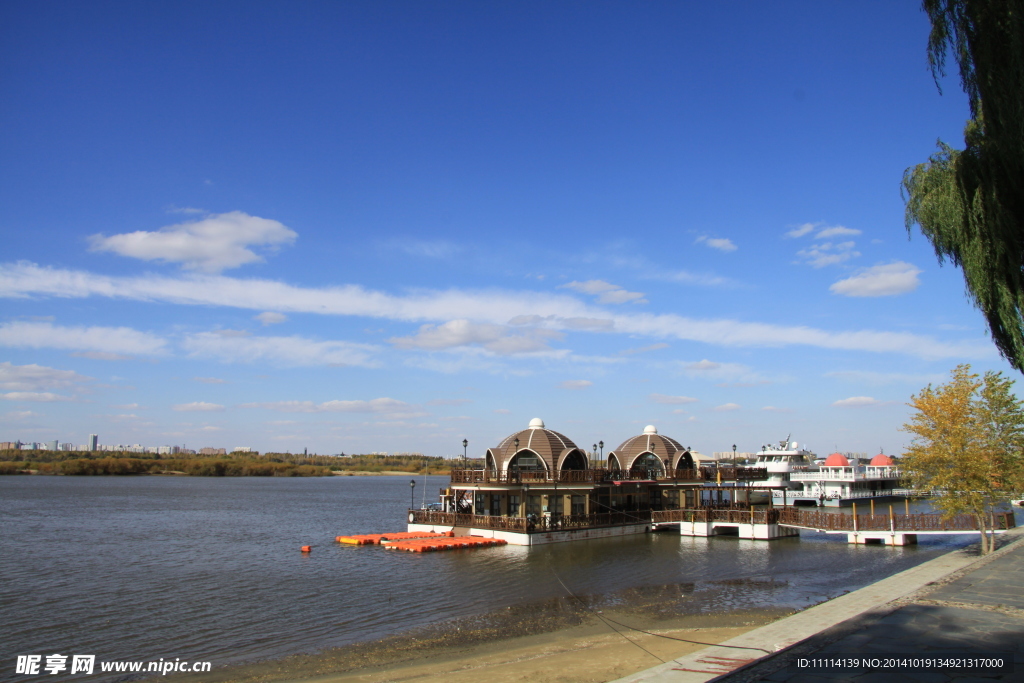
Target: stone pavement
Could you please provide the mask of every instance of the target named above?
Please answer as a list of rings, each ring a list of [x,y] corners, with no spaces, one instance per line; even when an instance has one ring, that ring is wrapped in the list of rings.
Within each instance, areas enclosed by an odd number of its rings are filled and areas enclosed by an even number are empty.
[[[646,671],[619,679],[616,683],[769,683],[881,682],[966,683],[973,681],[1024,681],[1024,529],[1017,528],[1000,537],[1001,548],[988,557],[979,557],[971,549],[957,550],[868,586],[727,641]],[[849,658],[890,658],[900,655],[918,657],[953,655],[996,655],[1005,659],[1003,669],[944,670],[918,662],[918,666],[891,669],[848,666]],[[836,659],[846,660],[835,667],[813,666],[836,663]]]

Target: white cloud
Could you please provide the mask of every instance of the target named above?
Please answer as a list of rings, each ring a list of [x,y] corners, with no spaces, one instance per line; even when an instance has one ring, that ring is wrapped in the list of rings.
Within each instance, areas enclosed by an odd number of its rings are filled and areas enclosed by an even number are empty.
[[[197,377],[192,377],[193,381],[208,384],[226,384],[227,381],[219,378],[209,377]]]
[[[689,371],[696,372],[702,372],[718,370],[722,367],[722,363],[713,362],[706,359],[700,361],[686,364],[684,367]]]
[[[560,288],[567,288],[582,293],[598,297],[598,302],[602,304],[647,303],[642,292],[630,292],[621,287],[602,280],[590,280],[582,282],[574,281],[560,286]]]
[[[276,220],[261,218],[237,211],[210,215],[199,220],[166,226],[154,232],[141,231],[107,236],[99,234],[90,237],[91,251],[104,251],[144,260],[159,260],[181,264],[186,269],[214,273],[264,259],[248,248],[254,246],[271,248],[294,242],[297,234]]]
[[[920,283],[917,275],[922,271],[912,264],[900,261],[894,263],[874,266],[866,269],[854,276],[839,281],[830,286],[830,291],[836,294],[853,297],[872,297],[891,296],[910,292],[916,289]]]
[[[281,401],[243,404],[242,407],[251,408],[258,408],[280,412],[291,413],[374,413],[385,414],[396,419],[404,419],[410,417],[419,417],[427,414],[417,407],[399,400],[388,398],[378,398],[367,401],[363,400],[333,400],[317,404],[312,401]]]
[[[254,319],[260,322],[265,326],[275,324],[279,324],[285,322],[288,318],[283,314],[276,312],[264,312],[253,317]]]
[[[711,248],[725,252],[731,252],[737,250],[737,246],[728,238],[710,238],[706,236],[699,236],[695,242],[696,243],[702,243]]]
[[[867,407],[883,405],[885,402],[880,401],[872,397],[864,396],[855,396],[845,399],[839,400],[833,403],[832,406],[837,407]]]
[[[826,239],[835,237],[852,236],[856,236],[862,234],[862,230],[849,228],[842,226],[835,226],[826,228],[818,232],[815,236],[818,239]]]
[[[658,393],[652,393],[647,397],[655,403],[672,405],[675,404],[684,404],[696,402],[699,399],[685,396],[680,396],[666,395]]]
[[[70,354],[71,356],[96,360],[114,361],[123,360],[129,360],[133,358],[133,356],[109,352],[93,351],[87,351],[83,352],[74,352]]]
[[[49,392],[9,392],[0,395],[0,399],[15,401],[50,402],[73,401],[72,397],[56,394]]]
[[[815,230],[819,224],[809,223],[805,223],[790,230],[785,233],[785,237],[790,238],[799,238]]]
[[[157,355],[164,353],[165,341],[153,335],[124,327],[113,328],[105,327],[58,326],[50,323],[12,322],[0,324],[0,346],[20,348],[45,348],[120,354]]]
[[[188,335],[182,342],[182,347],[193,357],[214,358],[224,362],[271,362],[289,366],[315,366],[322,365],[375,367],[372,357],[378,348],[370,345],[338,341],[317,341],[297,336],[283,337],[245,337],[225,336],[212,332]]]
[[[385,243],[385,248],[396,249],[416,257],[439,259],[449,258],[456,255],[462,251],[461,247],[453,243],[441,240],[428,241],[418,240],[406,240],[396,239]]]
[[[593,385],[593,382],[588,380],[567,380],[562,382],[558,386],[561,388],[571,390],[580,390],[585,389]]]
[[[825,242],[813,245],[809,248],[798,251],[797,255],[805,260],[807,264],[815,268],[820,268],[830,265],[836,265],[860,256],[860,252],[854,250],[855,244],[852,240],[840,243]]]
[[[669,348],[668,344],[659,342],[654,344],[642,347],[626,349],[619,352],[620,355],[633,355],[662,349]]]
[[[714,411],[719,412],[728,412],[737,410],[741,409],[741,406],[735,403],[725,403],[727,404],[720,405],[713,408]]]
[[[205,402],[192,402],[185,404],[179,404],[172,406],[172,410],[180,412],[220,412],[225,410],[223,405]]]
[[[25,365],[15,365],[9,362],[0,362],[0,390],[19,392],[36,392],[47,389],[65,389],[78,386],[93,379],[69,370],[60,370],[35,364]]]
[[[453,290],[416,292],[403,297],[352,286],[320,288],[304,288],[267,280],[194,275],[179,278],[149,277],[109,277],[78,271],[44,268],[25,262],[0,265],[0,296],[10,298],[41,296],[76,298],[93,296],[190,305],[226,306],[261,311],[270,308],[280,311],[359,316],[411,322],[451,320],[455,318],[502,324],[519,316],[540,316],[549,328],[558,329],[562,320],[574,318],[611,319],[615,331],[633,335],[694,341],[722,346],[778,347],[791,345],[902,354],[929,359],[977,357],[995,357],[988,341],[949,342],[918,334],[867,329],[829,331],[805,326],[720,319],[702,319],[670,314],[614,314],[586,305],[571,296],[558,296],[534,292]]]
[[[790,413],[794,412],[792,409],[772,406],[768,405],[761,408],[761,410],[765,412],[786,413]]]
[[[549,350],[548,340],[562,338],[562,334],[553,330],[530,328],[523,331],[489,323],[475,323],[462,319],[450,321],[440,325],[422,325],[414,336],[392,338],[387,340],[399,349],[441,350],[478,345],[497,355],[510,355],[539,352]]]
[[[502,408],[498,408],[493,410],[493,413],[498,414],[511,414],[512,410]]]

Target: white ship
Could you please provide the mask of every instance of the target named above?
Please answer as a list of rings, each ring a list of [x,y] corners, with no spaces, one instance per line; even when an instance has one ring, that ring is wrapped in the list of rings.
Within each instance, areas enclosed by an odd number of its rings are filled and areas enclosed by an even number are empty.
[[[791,482],[791,474],[796,473],[804,473],[816,470],[814,453],[804,448],[800,448],[797,442],[790,441],[790,435],[775,445],[763,445],[757,455],[755,467],[764,467],[768,474],[767,479],[751,482],[751,486],[761,486],[780,487],[770,492],[773,505],[785,505],[793,503],[791,493],[803,490],[803,484]],[[769,502],[768,492],[752,492],[751,502],[757,504],[765,504]]]

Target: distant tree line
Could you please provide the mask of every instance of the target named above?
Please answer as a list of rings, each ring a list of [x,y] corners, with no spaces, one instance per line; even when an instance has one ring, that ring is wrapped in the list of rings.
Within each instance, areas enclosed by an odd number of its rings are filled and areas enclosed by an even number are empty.
[[[378,472],[393,471],[414,473],[449,474],[451,461],[440,457],[356,455],[346,457],[281,453],[252,454],[242,453],[214,456],[189,456],[109,451],[76,452],[12,449],[0,451],[0,475],[26,473],[76,475],[127,475],[177,473],[195,476],[328,476],[335,472]]]

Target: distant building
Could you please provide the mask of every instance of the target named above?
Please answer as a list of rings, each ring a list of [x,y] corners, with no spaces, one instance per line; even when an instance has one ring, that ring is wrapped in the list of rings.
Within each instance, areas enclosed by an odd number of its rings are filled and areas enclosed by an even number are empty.
[[[72,443],[61,443],[59,449],[61,451],[74,451],[75,447]]]
[[[209,456],[214,455],[226,455],[226,449],[220,448],[205,447],[198,450],[198,455],[205,455]]]
[[[252,452],[252,448],[247,446],[243,447],[239,446],[232,449],[232,453],[241,452],[246,453],[250,453]]]
[[[88,451],[89,450],[93,451],[97,450],[98,446],[98,434],[90,434],[88,443],[89,447]]]

